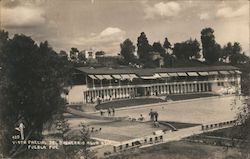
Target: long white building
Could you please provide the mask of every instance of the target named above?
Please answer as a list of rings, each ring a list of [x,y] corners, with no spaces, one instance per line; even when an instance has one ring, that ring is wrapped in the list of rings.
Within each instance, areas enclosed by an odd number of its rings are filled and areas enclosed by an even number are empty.
[[[74,76],[74,80],[77,83],[71,87],[67,96],[68,104],[78,104],[91,103],[95,102],[99,99],[105,101],[117,99],[132,98],[140,96],[154,96],[172,94],[183,94],[207,92],[219,94],[230,94],[234,93],[239,94],[241,93],[241,73],[238,68],[231,66],[212,66],[208,67],[198,67],[176,68],[159,68],[153,69],[131,68],[121,68],[117,69],[113,68],[88,68],[84,67],[76,68],[76,72]]]

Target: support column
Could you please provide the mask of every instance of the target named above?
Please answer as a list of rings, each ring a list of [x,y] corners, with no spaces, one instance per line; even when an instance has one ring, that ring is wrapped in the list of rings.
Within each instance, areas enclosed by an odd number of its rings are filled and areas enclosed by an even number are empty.
[[[206,92],[209,92],[208,83],[206,83]]]
[[[95,90],[90,91],[92,92],[92,100],[95,101]]]
[[[195,83],[194,86],[194,92],[198,92],[197,83]]]
[[[184,92],[186,95],[187,91],[187,84],[185,82],[184,87]]]
[[[183,85],[182,84],[178,84],[177,89],[178,87],[178,94],[182,94],[183,92]]]
[[[178,84],[180,85],[177,87],[179,91],[177,92],[180,94],[182,94],[183,93],[182,84]]]
[[[171,94],[174,94],[174,84],[171,84],[170,86],[171,90]]]
[[[121,96],[120,88],[118,88],[117,91],[117,97],[118,99],[122,97]]]
[[[93,88],[95,88],[94,78],[93,80],[92,78]]]
[[[121,88],[122,98],[125,98],[125,93],[124,88]]]
[[[175,91],[177,95],[178,93],[178,84],[175,85]]]

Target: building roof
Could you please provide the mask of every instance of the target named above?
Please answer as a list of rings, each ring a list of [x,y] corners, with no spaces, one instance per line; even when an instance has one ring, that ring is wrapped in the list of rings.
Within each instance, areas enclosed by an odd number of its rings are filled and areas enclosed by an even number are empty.
[[[111,75],[118,74],[135,74],[141,76],[151,76],[157,73],[169,73],[188,72],[197,72],[216,71],[224,71],[235,70],[239,70],[239,68],[232,66],[227,66],[223,65],[225,66],[216,66],[198,67],[194,67],[176,68],[134,68],[118,68],[120,69],[114,68],[110,68],[104,67],[100,68],[96,68],[82,67],[76,68],[77,70],[83,72],[81,73],[96,75],[100,74],[104,75],[107,74]]]

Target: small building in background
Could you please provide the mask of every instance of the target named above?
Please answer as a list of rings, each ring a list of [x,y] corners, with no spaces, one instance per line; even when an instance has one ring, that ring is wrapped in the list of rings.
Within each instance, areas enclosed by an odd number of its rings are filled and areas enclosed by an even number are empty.
[[[92,48],[88,49],[90,50],[83,50],[84,54],[85,52],[85,57],[88,59],[95,59],[96,57],[95,50]]]

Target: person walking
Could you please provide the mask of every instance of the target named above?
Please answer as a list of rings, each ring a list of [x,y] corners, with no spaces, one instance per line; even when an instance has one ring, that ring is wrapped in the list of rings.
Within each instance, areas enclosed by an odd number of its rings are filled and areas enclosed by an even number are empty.
[[[158,121],[158,112],[154,112],[155,120],[157,123]]]
[[[154,113],[152,109],[151,109],[149,114],[151,122],[152,121],[154,121]]]

